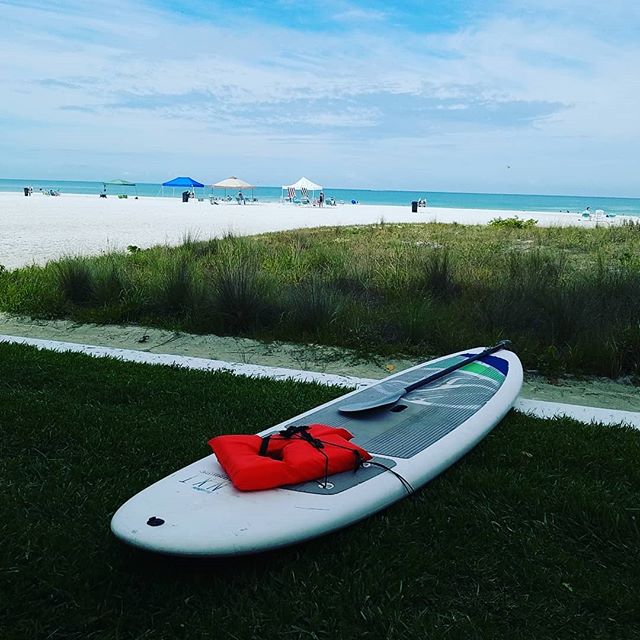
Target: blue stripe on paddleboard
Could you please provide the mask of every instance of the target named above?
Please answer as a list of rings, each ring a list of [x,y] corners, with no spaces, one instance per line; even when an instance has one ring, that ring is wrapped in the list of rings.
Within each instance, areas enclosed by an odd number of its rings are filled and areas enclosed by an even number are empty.
[[[492,355],[488,355],[480,359],[480,361],[496,369],[505,376],[507,375],[509,366],[507,361],[501,358]],[[476,354],[473,354],[468,353],[462,355],[465,357],[470,357]]]

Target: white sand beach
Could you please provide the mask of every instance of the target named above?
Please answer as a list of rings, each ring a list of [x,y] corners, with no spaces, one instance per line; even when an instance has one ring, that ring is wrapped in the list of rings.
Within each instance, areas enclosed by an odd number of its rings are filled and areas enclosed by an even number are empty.
[[[90,255],[112,250],[124,250],[130,245],[146,248],[158,244],[179,244],[187,235],[203,240],[231,233],[239,235],[322,226],[374,224],[383,221],[389,223],[429,222],[471,224],[485,224],[497,217],[535,218],[540,226],[587,226],[622,224],[625,217],[586,219],[577,214],[516,211],[421,207],[413,214],[409,203],[406,207],[357,204],[319,207],[274,203],[255,203],[239,205],[235,202],[212,205],[209,200],[184,202],[173,198],[147,197],[120,199],[114,196],[105,199],[86,195],[64,194],[58,197],[35,194],[29,197],[16,193],[0,193],[0,264],[9,269],[34,264],[42,264],[65,255]]]

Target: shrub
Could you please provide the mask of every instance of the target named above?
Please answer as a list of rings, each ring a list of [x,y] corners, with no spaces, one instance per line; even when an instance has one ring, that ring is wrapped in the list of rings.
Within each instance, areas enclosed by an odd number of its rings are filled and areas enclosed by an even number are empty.
[[[533,219],[521,219],[517,216],[509,218],[502,218],[500,217],[492,219],[489,223],[490,226],[517,229],[526,229],[534,227],[537,225],[537,220]]]

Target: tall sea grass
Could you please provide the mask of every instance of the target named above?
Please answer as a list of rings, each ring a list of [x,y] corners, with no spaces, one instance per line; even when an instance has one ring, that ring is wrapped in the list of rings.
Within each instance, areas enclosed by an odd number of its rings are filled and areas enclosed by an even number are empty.
[[[311,336],[315,338],[327,331],[340,313],[343,302],[343,297],[333,282],[315,274],[303,282],[290,286],[281,302],[286,311],[286,321],[294,331],[298,332],[305,336]]]
[[[79,306],[84,306],[89,304],[94,301],[94,283],[93,270],[88,260],[84,258],[66,258],[54,263],[53,268],[57,278],[59,288],[64,298],[73,304]]]
[[[206,286],[210,297],[210,312],[220,324],[220,328],[225,332],[234,331],[242,332],[268,324],[272,311],[272,307],[268,300],[266,284],[260,273],[256,260],[249,255],[237,251],[226,255],[215,266],[211,272]]]
[[[422,275],[424,290],[434,298],[446,300],[456,295],[459,290],[453,271],[449,250],[446,249],[442,250],[433,250],[427,254],[426,260],[423,267],[424,271]]]
[[[194,296],[195,285],[192,272],[192,267],[184,256],[178,255],[176,260],[168,262],[160,280],[158,294],[157,304],[161,305],[166,313],[171,314],[175,314],[184,313],[189,307],[193,300]]]
[[[92,274],[92,298],[96,305],[104,307],[115,306],[123,302],[125,295],[126,287],[124,273],[115,260],[110,259],[105,261],[97,263],[94,268]]]
[[[49,317],[63,315],[96,322],[142,322],[191,331],[244,335],[267,339],[318,342],[384,354],[401,352],[421,357],[510,338],[528,367],[555,373],[564,371],[611,375],[640,373],[640,224],[607,229],[472,227],[458,225],[385,225],[302,230],[249,238],[232,236],[201,242],[189,236],[181,247],[160,247],[94,258],[66,258],[42,268],[33,267],[0,274],[0,309]]]

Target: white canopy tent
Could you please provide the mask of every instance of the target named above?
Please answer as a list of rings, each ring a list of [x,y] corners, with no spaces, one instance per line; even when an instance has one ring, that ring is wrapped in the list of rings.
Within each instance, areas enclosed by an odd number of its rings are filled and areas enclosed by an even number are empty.
[[[242,190],[251,189],[252,191],[252,195],[251,199],[254,200],[253,193],[254,186],[234,176],[228,178],[211,185],[215,188],[221,188],[225,190],[225,198],[227,193],[227,189],[231,189],[238,190],[241,194]],[[238,197],[241,198],[240,194]]]
[[[305,177],[302,177],[296,182],[290,185],[282,185],[282,200],[288,199],[290,200],[294,199],[288,194],[295,193],[296,190],[300,190],[303,195],[307,192],[312,191],[312,196],[315,200],[315,192],[324,190],[322,186],[313,182]]]
[[[216,183],[213,186],[216,188],[225,188],[240,189],[252,189],[254,186],[234,176],[231,177]]]

